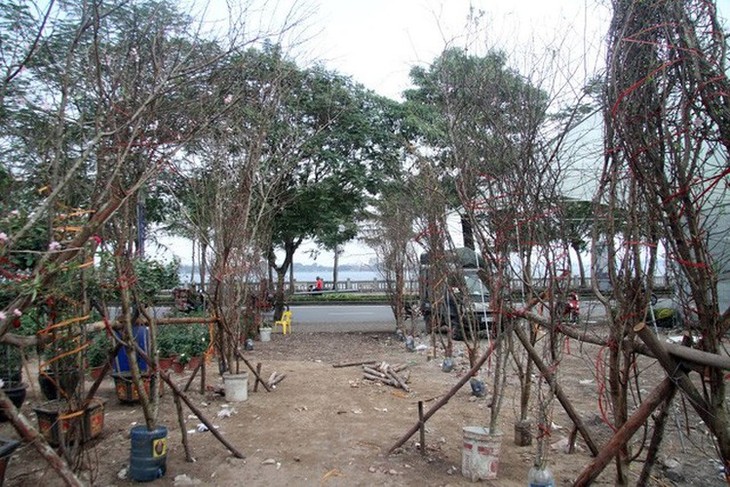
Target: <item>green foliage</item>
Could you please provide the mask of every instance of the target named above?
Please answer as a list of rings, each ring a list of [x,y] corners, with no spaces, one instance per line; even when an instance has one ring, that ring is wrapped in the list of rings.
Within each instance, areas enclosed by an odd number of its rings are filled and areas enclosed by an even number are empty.
[[[10,344],[0,343],[0,372],[13,371],[20,370],[22,365],[22,356],[20,348]]]
[[[206,325],[202,324],[194,324],[192,325],[165,325],[159,327],[157,341],[158,351],[161,357],[167,357],[178,356],[181,363],[187,363],[191,357],[200,356],[208,349],[210,341],[208,329]]]
[[[98,367],[104,364],[108,359],[113,346],[111,340],[107,337],[106,332],[97,332],[89,337],[90,341],[90,345],[86,349],[86,357],[89,367]]]
[[[135,275],[126,277],[135,282],[138,295],[143,304],[150,305],[155,304],[155,298],[160,291],[177,287],[180,283],[178,272],[179,263],[175,261],[164,263],[151,258],[135,258],[132,263]],[[118,281],[111,254],[107,252],[103,252],[94,278],[90,284],[90,293],[104,302],[117,302],[120,298]]]

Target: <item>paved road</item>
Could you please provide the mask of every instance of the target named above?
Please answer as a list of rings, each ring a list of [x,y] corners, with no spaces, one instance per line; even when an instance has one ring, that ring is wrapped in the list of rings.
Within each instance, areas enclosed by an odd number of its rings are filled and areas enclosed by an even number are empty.
[[[341,332],[345,331],[382,332],[395,332],[395,320],[390,306],[384,305],[292,305],[291,309],[293,313],[292,326],[293,330],[299,329],[303,331],[320,332]]]

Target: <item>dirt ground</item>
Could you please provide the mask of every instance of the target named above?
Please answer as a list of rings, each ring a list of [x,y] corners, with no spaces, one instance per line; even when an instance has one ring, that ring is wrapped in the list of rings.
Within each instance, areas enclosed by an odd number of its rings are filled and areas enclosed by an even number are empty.
[[[426,351],[407,352],[404,343],[391,333],[304,333],[296,330],[290,335],[273,334],[271,342],[255,342],[254,350],[245,352],[250,362],[262,364],[262,375],[266,380],[274,371],[287,376],[272,392],[252,392],[253,380],[249,381],[248,400],[231,404],[211,390],[201,396],[197,380],[188,395],[246,459],[235,459],[210,432],[197,432],[199,421],[185,408],[190,445],[195,463],[186,462],[172,396],[168,390],[162,398],[159,422],[169,428],[167,475],[149,485],[352,486],[448,486],[472,484],[461,473],[463,426],[487,426],[490,397],[475,398],[468,383],[426,423],[426,455],[420,454],[418,433],[393,455],[386,454],[393,444],[418,422],[418,400],[424,401],[427,412],[463,375],[468,365],[461,342],[456,344],[456,365],[451,373],[442,372],[440,354],[430,360]],[[712,444],[702,424],[691,414],[685,415],[679,400],[667,432],[662,464],[655,469],[652,485],[725,485],[713,456]],[[135,484],[126,478],[130,450],[129,429],[143,421],[140,406],[118,403],[111,378],[106,378],[98,395],[107,399],[104,430],[98,439],[88,443],[86,462],[94,467],[92,476],[83,477],[93,485],[120,486]],[[600,418],[599,386],[594,375],[600,350],[569,343],[560,366],[561,384],[602,445],[609,433]],[[501,412],[502,441],[497,480],[481,482],[491,486],[524,486],[538,445],[515,447],[513,425],[518,409],[517,377],[512,369],[507,377],[509,387]],[[549,464],[558,485],[570,485],[591,458],[580,438],[577,453],[567,454],[562,447],[570,431],[570,423],[557,401],[552,409],[555,428],[549,438]],[[55,474],[29,445],[23,445],[13,456],[6,475],[5,486],[61,485]],[[337,363],[367,359],[408,365],[411,393],[365,380],[360,366],[334,368]],[[661,374],[656,366],[646,366],[638,389],[647,395]],[[22,410],[35,423],[32,406],[42,401],[35,383]],[[613,485],[614,468],[611,464],[593,485]],[[208,367],[208,385],[222,385],[215,363]],[[0,424],[0,436],[18,437],[9,424]],[[191,372],[174,375],[177,384],[184,384]],[[637,462],[632,473],[634,483],[642,464]],[[416,344],[428,344],[428,337],[416,338]],[[232,408],[230,417],[217,415]]]

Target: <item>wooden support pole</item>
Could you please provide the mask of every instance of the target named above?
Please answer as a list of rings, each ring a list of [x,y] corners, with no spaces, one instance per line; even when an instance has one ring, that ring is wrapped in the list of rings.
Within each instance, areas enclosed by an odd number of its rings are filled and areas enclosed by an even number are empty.
[[[206,356],[204,353],[200,366],[200,394],[203,395],[205,394],[206,376]]]
[[[85,409],[90,403],[99,387],[109,371],[112,367],[112,361],[122,347],[121,343],[117,343],[113,350],[109,352],[107,361],[105,363],[102,371],[89,390],[82,404],[82,409]]]
[[[178,417],[178,421],[180,426],[182,443],[185,451],[186,461],[191,463],[195,461],[191,454],[188,442],[188,438],[184,415],[182,405],[179,396],[173,393],[173,397],[175,404]]]
[[[715,417],[711,414],[709,405],[697,390],[687,374],[673,358],[669,354],[666,349],[650,329],[643,322],[639,322],[633,329],[654,355],[665,370],[669,377],[676,381],[677,386],[683,391],[698,414],[715,436],[718,437],[718,428]]]
[[[239,350],[236,350],[235,353],[237,358],[243,361],[249,369],[255,376],[257,380],[259,380],[267,392],[271,392],[271,391],[267,384],[263,381],[253,366],[250,361],[249,361],[241,354]]]
[[[198,372],[201,368],[202,364],[202,359],[201,362],[196,366],[187,382],[184,387],[183,392],[187,392]]]
[[[256,372],[255,376],[256,378],[253,390],[253,392],[257,392],[258,390],[258,386],[261,381],[259,377],[261,372],[262,365],[259,361],[256,366]]]
[[[388,454],[390,454],[405,443],[414,434],[419,430],[421,423],[424,423],[453,397],[456,393],[462,387],[477,373],[493,352],[497,343],[502,340],[504,334],[501,334],[497,339],[492,341],[490,347],[486,350],[482,356],[468,372],[436,403],[426,412],[422,420],[421,419],[409,430],[388,450]]]
[[[421,455],[426,455],[425,434],[425,424],[423,412],[423,401],[419,401],[418,404],[419,426],[420,436],[420,447]]]
[[[593,441],[588,430],[584,425],[582,420],[565,393],[555,379],[554,375],[547,366],[530,342],[523,329],[518,326],[514,328],[515,333],[527,352],[531,360],[536,364],[542,375],[554,389],[556,396],[573,423],[580,432],[592,454],[595,458],[600,451]]]
[[[182,401],[183,401],[208,429],[231,453],[238,458],[246,458],[243,454],[239,452],[237,448],[227,441],[213,425],[177,386],[171,379],[167,371],[160,372],[160,377],[168,384],[175,395],[179,396]]]
[[[648,446],[644,464],[636,485],[648,485],[655,464],[658,457],[660,448],[664,437],[664,433],[671,406],[677,391],[677,387],[673,384],[670,393],[664,398],[658,413],[653,416],[654,421],[654,425],[652,437]]]
[[[45,439],[17,409],[1,388],[0,391],[0,410],[2,410],[17,432],[26,443],[33,446],[46,461],[50,467],[54,469],[66,485],[74,487],[83,487],[84,484],[77,478],[64,459],[58,455],[52,447],[48,445]]]
[[[629,419],[616,431],[612,437],[596,457],[591,464],[584,469],[572,486],[579,487],[591,485],[594,480],[603,470],[617,453],[622,446],[626,444],[642,424],[644,424],[654,410],[663,402],[665,398],[671,391],[673,387],[671,378],[665,378],[644,400],[639,407]]]

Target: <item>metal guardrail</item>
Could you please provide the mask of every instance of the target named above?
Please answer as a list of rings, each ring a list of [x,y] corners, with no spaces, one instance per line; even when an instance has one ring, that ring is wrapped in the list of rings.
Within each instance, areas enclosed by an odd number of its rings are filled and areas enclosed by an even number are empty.
[[[294,281],[294,287],[292,292],[289,282],[285,282],[285,291],[298,295],[305,295],[351,293],[386,293],[389,288],[388,283],[383,279],[361,280],[354,280],[346,279],[338,282],[333,288],[332,282],[325,282],[323,291],[312,291],[315,281]],[[587,288],[580,287],[580,277],[573,277],[568,288],[577,290],[582,293],[591,293],[590,279],[587,279]],[[418,294],[420,283],[416,280],[407,280],[404,284],[406,293]],[[657,276],[655,280],[655,288],[659,291],[669,289],[669,283],[665,276]],[[166,301],[174,301],[172,289],[159,292],[157,296]],[[522,287],[522,281],[516,278],[512,283],[513,292],[518,292]],[[541,287],[539,282],[536,287]]]

